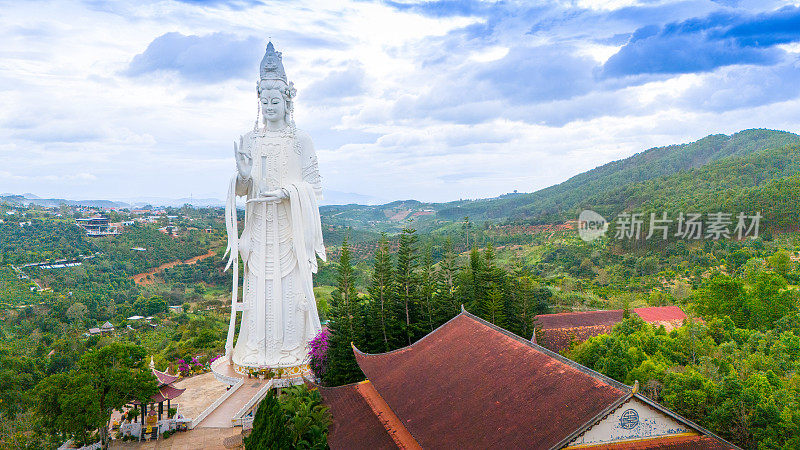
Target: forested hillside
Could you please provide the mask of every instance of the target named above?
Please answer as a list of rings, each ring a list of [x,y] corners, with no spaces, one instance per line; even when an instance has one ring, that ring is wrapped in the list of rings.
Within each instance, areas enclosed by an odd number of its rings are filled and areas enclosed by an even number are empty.
[[[692,143],[650,149],[625,159],[612,162],[578,175],[560,184],[529,194],[518,195],[481,202],[469,203],[438,211],[441,217],[457,218],[467,215],[473,218],[502,219],[536,221],[557,221],[564,218],[565,213],[572,213],[583,207],[594,207],[593,199],[601,200],[614,197],[621,187],[627,186],[698,168],[724,158],[746,156],[765,149],[773,149],[800,142],[800,136],[782,131],[752,129],[730,135],[712,135]]]
[[[496,198],[438,203],[424,203],[416,201],[404,201],[375,206],[351,205],[322,207],[323,221],[331,226],[345,226],[362,230],[399,232],[409,219],[420,231],[433,231],[466,217],[475,222],[490,220],[496,223],[558,223],[575,218],[581,209],[589,208],[610,216],[626,208],[642,206],[645,202],[662,207],[666,202],[654,200],[669,196],[672,207],[681,205],[697,192],[696,199],[705,201],[704,194],[759,185],[771,179],[798,174],[796,148],[787,151],[785,147],[800,143],[800,136],[788,132],[763,129],[750,129],[728,136],[723,134],[711,135],[692,143],[653,148],[624,159],[612,162],[575,176],[564,182],[532,193],[507,194]],[[694,206],[691,201],[684,206]]]

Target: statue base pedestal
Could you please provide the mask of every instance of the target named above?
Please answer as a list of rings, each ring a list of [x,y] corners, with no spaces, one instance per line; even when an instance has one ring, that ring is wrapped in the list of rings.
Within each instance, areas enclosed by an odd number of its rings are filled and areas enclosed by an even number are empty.
[[[231,386],[239,382],[240,380],[250,378],[268,380],[272,380],[272,387],[285,387],[304,383],[303,377],[313,380],[314,375],[308,364],[281,368],[273,367],[255,367],[243,366],[236,364],[232,364],[225,358],[218,358],[211,366],[212,371],[216,379]]]

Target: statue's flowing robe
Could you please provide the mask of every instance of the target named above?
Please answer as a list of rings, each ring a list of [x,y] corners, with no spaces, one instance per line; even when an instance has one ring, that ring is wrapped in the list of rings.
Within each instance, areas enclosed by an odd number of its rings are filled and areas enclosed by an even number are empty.
[[[302,132],[290,130],[281,132],[255,131],[244,136],[242,151],[250,155],[252,162],[251,178],[244,180],[235,175],[231,181],[226,209],[230,257],[229,266],[234,266],[234,285],[232,315],[225,352],[233,363],[248,367],[290,367],[303,364],[307,361],[308,343],[320,330],[320,323],[313,291],[312,274],[317,272],[317,255],[325,261],[318,202],[321,198],[321,185],[316,156],[310,141]],[[244,230],[239,238],[236,221],[236,196],[246,196],[248,200],[257,198],[261,192],[282,188],[288,192],[289,197],[278,202],[251,202],[246,204]],[[242,303],[238,303],[238,253],[243,261]],[[235,310],[243,311],[238,337],[233,348]]]

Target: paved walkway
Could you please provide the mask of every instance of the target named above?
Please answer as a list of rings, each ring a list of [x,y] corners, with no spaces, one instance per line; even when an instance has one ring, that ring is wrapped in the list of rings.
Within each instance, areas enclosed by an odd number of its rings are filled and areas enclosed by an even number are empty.
[[[240,438],[236,438],[241,435],[241,428],[228,428],[197,428],[184,432],[179,432],[166,439],[160,439],[156,441],[140,442],[131,442],[111,441],[110,449],[164,450],[199,450],[201,449],[220,450],[228,448],[237,448],[236,444],[241,442]],[[228,446],[224,445],[228,442]]]
[[[228,385],[219,381],[215,378],[213,373],[209,372],[203,374],[181,379],[173,384],[178,388],[185,388],[186,390],[180,397],[172,401],[172,405],[180,404],[180,413],[187,418],[195,418],[212,403],[226,392]]]
[[[269,380],[255,379],[245,379],[244,384],[229,397],[224,401],[201,422],[194,428],[207,427],[233,427],[232,418]]]

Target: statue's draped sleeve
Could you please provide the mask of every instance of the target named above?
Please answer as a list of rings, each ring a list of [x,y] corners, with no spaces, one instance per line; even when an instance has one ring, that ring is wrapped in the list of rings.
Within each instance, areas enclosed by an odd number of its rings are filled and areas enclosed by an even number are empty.
[[[308,135],[303,135],[303,141],[302,164],[302,174],[303,180],[310,184],[315,194],[317,202],[322,201],[323,197],[322,190],[321,177],[319,173],[318,162],[316,153],[314,149],[313,143]]]

